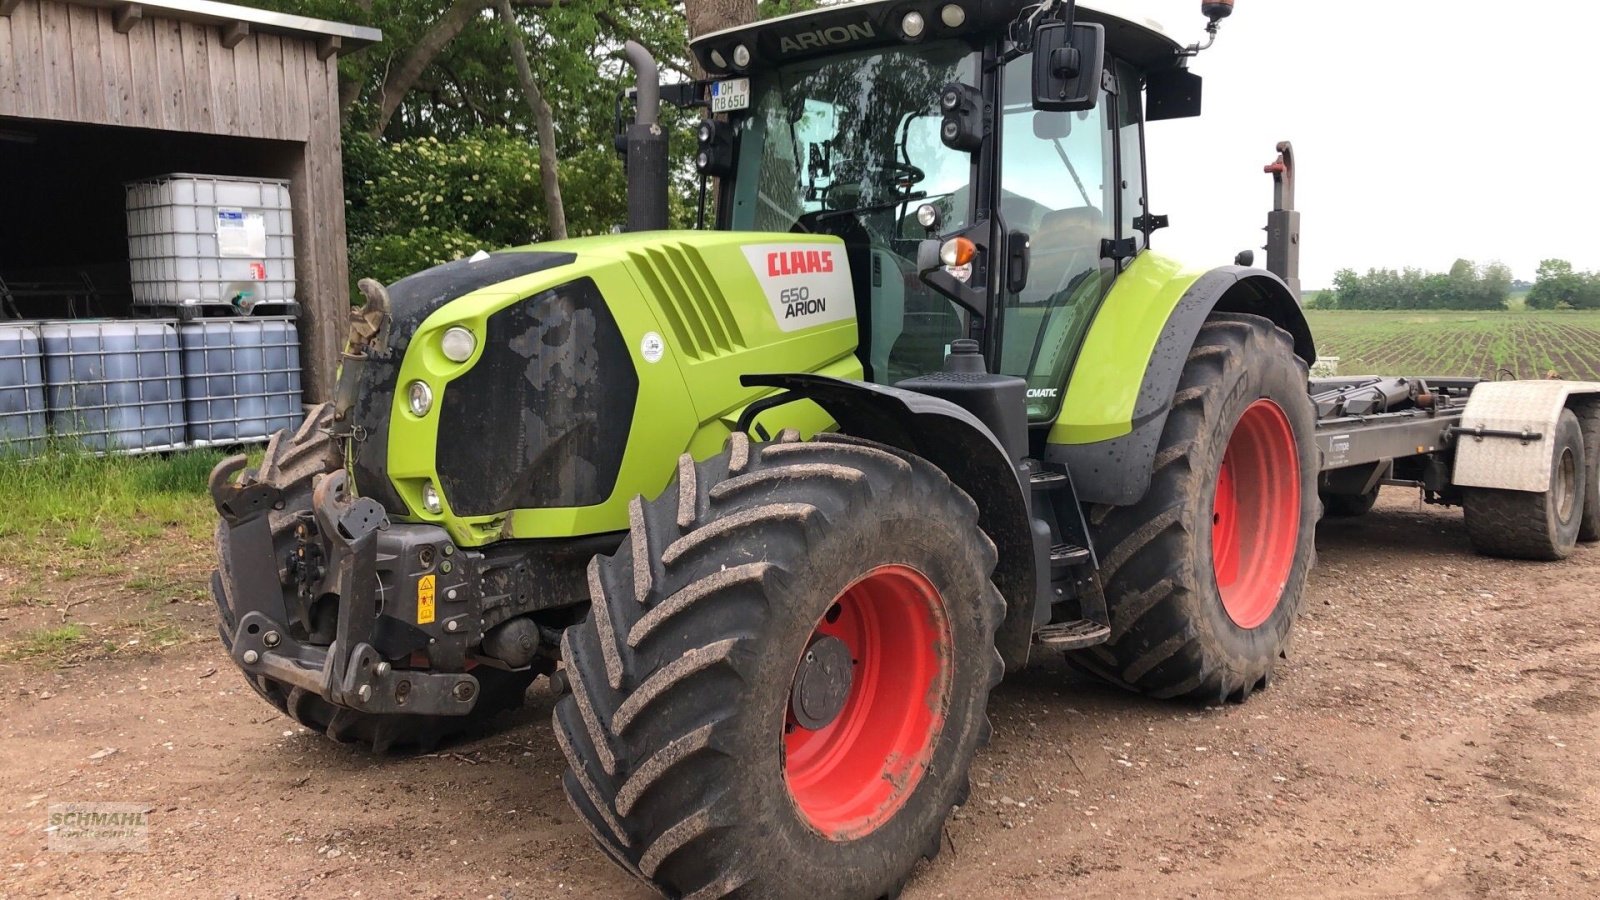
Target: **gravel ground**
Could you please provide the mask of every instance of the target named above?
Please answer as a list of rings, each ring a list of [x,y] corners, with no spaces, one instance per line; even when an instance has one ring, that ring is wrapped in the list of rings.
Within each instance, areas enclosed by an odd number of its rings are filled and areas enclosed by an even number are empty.
[[[1457,512],[1424,507],[1392,490],[1369,517],[1322,524],[1316,568],[1289,658],[1274,686],[1241,706],[1208,709],[1147,701],[1082,680],[1048,657],[998,688],[991,708],[996,740],[976,761],[972,801],[951,820],[941,856],[918,871],[907,897],[1487,895],[1590,896],[1600,895],[1600,795],[1599,547],[1585,547],[1562,564],[1511,563],[1472,556]],[[272,711],[245,686],[213,640],[199,639],[141,658],[93,658],[56,668],[35,662],[0,664],[0,896],[174,896],[648,897],[601,856],[564,802],[557,779],[564,763],[547,727],[553,698],[541,684],[501,729],[422,757],[374,759],[314,736]],[[45,850],[47,806],[74,801],[136,802],[150,808],[149,853],[61,853]],[[194,635],[210,627],[203,605],[182,603],[171,615]]]

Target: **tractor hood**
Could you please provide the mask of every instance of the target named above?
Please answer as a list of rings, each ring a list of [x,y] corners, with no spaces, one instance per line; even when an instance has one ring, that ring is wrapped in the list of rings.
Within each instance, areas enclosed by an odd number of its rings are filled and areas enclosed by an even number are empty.
[[[387,287],[388,334],[355,369],[347,453],[357,492],[378,501],[396,519],[437,522],[468,547],[505,537],[553,537],[624,529],[628,499],[661,490],[681,452],[719,447],[731,418],[763,391],[739,384],[742,373],[823,371],[857,377],[855,307],[848,263],[837,237],[692,231],[640,233],[576,239],[477,255],[404,278]]]

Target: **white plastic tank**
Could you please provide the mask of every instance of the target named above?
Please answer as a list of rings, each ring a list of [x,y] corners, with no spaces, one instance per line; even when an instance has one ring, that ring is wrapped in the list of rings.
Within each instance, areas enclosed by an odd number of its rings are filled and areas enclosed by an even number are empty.
[[[289,181],[277,179],[252,179],[178,173],[127,184],[126,191],[132,293],[135,304],[178,306],[225,305],[247,313],[258,303],[277,304],[295,302],[295,264]]]
[[[43,364],[38,326],[34,323],[0,322],[0,456],[33,456],[43,451],[47,433]]]
[[[40,323],[50,430],[96,452],[172,450],[186,445],[179,337],[175,320],[116,320],[53,321]]]
[[[301,376],[298,333],[292,317],[262,317],[249,319],[219,318],[194,320],[180,325],[188,433],[192,445],[227,444],[264,440],[280,429],[296,427],[303,417],[301,405]]]

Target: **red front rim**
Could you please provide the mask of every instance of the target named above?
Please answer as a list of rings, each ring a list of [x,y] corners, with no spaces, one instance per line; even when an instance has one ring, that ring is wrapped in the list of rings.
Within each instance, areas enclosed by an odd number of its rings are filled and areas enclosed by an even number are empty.
[[[1269,399],[1257,399],[1243,412],[1232,433],[1221,464],[1214,501],[1212,543],[1215,579],[1226,613],[1240,628],[1253,629],[1267,620],[1277,608],[1292,569],[1298,537],[1302,498],[1298,449],[1293,430],[1282,408]]]
[[[817,624],[812,638],[835,637],[848,647],[853,665],[849,692],[836,718],[814,731],[801,726],[791,711],[786,715],[783,738],[785,779],[791,796],[803,819],[815,830],[833,840],[855,839],[874,830],[900,810],[926,770],[945,718],[952,675],[950,627],[939,592],[924,574],[909,566],[895,564],[875,567],[842,591]]]

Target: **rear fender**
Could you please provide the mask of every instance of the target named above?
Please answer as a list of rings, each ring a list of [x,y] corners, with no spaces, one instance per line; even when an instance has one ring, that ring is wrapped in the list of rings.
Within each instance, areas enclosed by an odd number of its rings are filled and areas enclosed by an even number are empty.
[[[1600,382],[1542,380],[1534,381],[1485,382],[1474,387],[1458,428],[1452,480],[1457,486],[1540,492],[1549,491],[1555,445],[1552,436],[1562,412],[1572,408],[1582,422],[1588,416],[1600,416]],[[1476,428],[1492,433],[1474,435]],[[1525,439],[1509,435],[1528,435]]]
[[[1281,278],[1265,270],[1225,265],[1199,276],[1180,296],[1155,337],[1135,395],[1125,432],[1102,440],[1086,434],[1075,434],[1059,421],[1049,434],[1044,458],[1072,470],[1081,501],[1128,506],[1139,501],[1148,490],[1154,458],[1178,382],[1201,327],[1213,312],[1247,313],[1268,318],[1292,336],[1296,354],[1309,364],[1317,358],[1311,332],[1295,295]],[[1085,354],[1102,323],[1110,333],[1121,327],[1119,323],[1097,319],[1085,342]],[[1069,386],[1067,403],[1075,397]]]
[[[778,387],[819,404],[838,424],[840,432],[896,447],[919,456],[939,467],[978,504],[980,525],[996,546],[999,559],[992,579],[1007,602],[1007,614],[995,641],[1009,673],[1026,663],[1031,642],[1036,602],[1048,580],[1047,570],[1040,581],[1024,483],[1015,464],[991,430],[967,410],[940,398],[871,383],[806,374],[743,375],[743,385]]]

